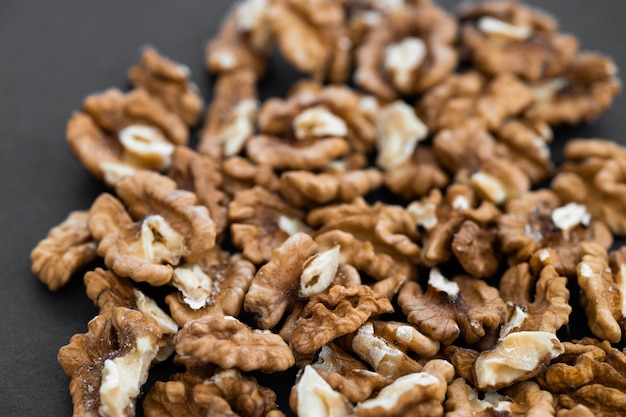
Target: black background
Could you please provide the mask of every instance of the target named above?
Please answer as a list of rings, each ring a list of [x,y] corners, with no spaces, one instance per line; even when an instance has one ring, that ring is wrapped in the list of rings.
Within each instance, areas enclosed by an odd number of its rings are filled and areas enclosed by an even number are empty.
[[[153,45],[162,53],[189,66],[205,98],[210,99],[211,78],[204,71],[203,63],[205,42],[213,36],[230,5],[228,0],[187,0],[183,2],[156,0],[148,2],[115,0],[96,2],[73,0],[1,0],[0,5],[0,271],[1,277],[0,298],[0,416],[69,416],[72,411],[67,379],[56,360],[57,351],[73,334],[85,332],[87,323],[97,312],[85,295],[81,277],[75,277],[68,286],[55,293],[49,292],[30,272],[29,252],[50,228],[62,221],[72,210],[87,209],[104,187],[92,179],[73,157],[65,143],[65,125],[72,112],[79,109],[85,95],[111,87],[126,88],[126,71],[138,58],[142,46]],[[626,2],[619,0],[553,0],[533,2],[559,18],[562,30],[576,34],[583,48],[606,53],[614,58],[619,68],[626,69]],[[621,96],[609,111],[594,123],[579,127],[557,130],[554,154],[558,162],[563,140],[574,137],[594,137],[609,138],[626,144],[626,103]],[[283,93],[298,75],[274,56],[270,73],[261,86],[262,98]],[[448,9],[457,2],[443,1]]]

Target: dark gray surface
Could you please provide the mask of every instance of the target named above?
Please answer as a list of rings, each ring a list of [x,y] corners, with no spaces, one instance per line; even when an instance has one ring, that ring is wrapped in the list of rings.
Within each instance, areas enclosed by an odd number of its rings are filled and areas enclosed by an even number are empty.
[[[138,57],[142,45],[151,44],[165,54],[189,65],[206,99],[210,92],[210,79],[203,71],[204,43],[214,34],[217,24],[229,6],[229,1],[204,0],[134,2],[118,0],[102,2],[87,2],[75,0],[35,1],[3,0],[0,4],[0,190],[2,198],[0,220],[0,259],[2,282],[0,294],[2,341],[0,392],[0,416],[69,416],[72,411],[67,379],[56,360],[57,351],[74,333],[86,332],[86,325],[96,312],[86,296],[79,276],[57,293],[50,293],[30,272],[29,252],[51,227],[63,220],[71,210],[88,208],[103,187],[90,178],[69,152],[64,139],[65,125],[71,113],[79,108],[85,95],[111,87],[125,88],[125,73]],[[612,55],[620,68],[626,68],[625,28],[626,1],[551,0],[536,3],[559,17],[563,30],[577,34],[583,47]],[[626,143],[626,102],[619,97],[613,108],[593,124],[558,132],[557,146],[566,138],[577,136],[610,138]],[[296,73],[281,66],[263,83],[264,95],[283,92]],[[457,2],[445,1],[443,5],[450,6]]]

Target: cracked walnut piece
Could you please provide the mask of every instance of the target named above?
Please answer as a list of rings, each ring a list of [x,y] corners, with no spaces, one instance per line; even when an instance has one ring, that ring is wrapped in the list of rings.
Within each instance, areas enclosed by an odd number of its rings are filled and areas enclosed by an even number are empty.
[[[95,259],[97,254],[96,247],[88,227],[89,211],[74,211],[61,223],[50,230],[45,239],[41,240],[31,252],[30,257],[33,272],[52,292],[62,288],[80,268]]]
[[[383,100],[391,101],[399,97],[422,92],[437,84],[454,70],[459,60],[453,46],[456,36],[457,27],[456,20],[435,5],[428,5],[403,8],[386,15],[370,30],[363,43],[357,50],[357,65],[354,79],[358,85]]]
[[[59,350],[58,360],[67,375],[71,378],[70,387],[75,416],[90,416],[127,417],[135,415],[135,401],[148,376],[148,370],[152,361],[157,356],[160,331],[155,321],[145,318],[142,312],[117,306],[109,317],[97,316],[88,323],[88,333],[74,335],[68,344]]]
[[[489,286],[484,281],[464,276],[458,276],[450,280],[443,276],[435,267],[430,271],[427,291],[423,292],[418,283],[412,281],[404,284],[398,295],[398,303],[403,312],[407,317],[408,322],[414,325],[424,334],[446,345],[450,344],[460,337],[467,343],[475,343],[489,332],[496,330],[504,320],[505,304],[499,296],[497,289]]]
[[[532,81],[560,75],[575,58],[578,51],[578,43],[575,37],[557,32],[557,23],[547,14],[514,1],[486,1],[468,5],[459,12],[462,28],[461,42],[468,52],[471,62],[478,68],[488,74],[512,73]]]
[[[172,61],[161,55],[153,48],[146,48],[143,52],[140,61],[128,71],[128,77],[132,85],[136,88],[143,88],[152,96],[162,102],[166,108],[176,114],[189,126],[194,126],[198,121],[201,115],[203,107],[203,101],[198,92],[198,87],[190,80],[191,74],[190,69],[185,65]]]
[[[551,186],[555,193],[565,202],[573,202],[587,206],[592,218],[604,221],[613,233],[620,236],[626,235],[626,162],[626,148],[607,140],[593,139],[576,139],[568,142],[565,146],[564,152],[566,161],[559,172],[553,180]]]
[[[245,372],[255,370],[261,370],[267,372],[279,372],[287,369],[294,365],[295,361],[291,350],[280,336],[267,331],[252,329],[232,316],[209,315],[186,323],[175,338],[175,349],[181,358],[192,363],[204,364],[213,363],[224,369],[236,368]]]

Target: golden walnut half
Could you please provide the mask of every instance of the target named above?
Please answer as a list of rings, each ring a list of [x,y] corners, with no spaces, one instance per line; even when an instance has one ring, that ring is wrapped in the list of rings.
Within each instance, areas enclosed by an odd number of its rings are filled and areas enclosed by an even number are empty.
[[[64,286],[76,271],[96,257],[96,245],[91,236],[88,226],[89,213],[85,211],[74,211],[61,223],[50,230],[46,238],[40,241],[30,254],[33,272],[50,290],[55,291]]]
[[[71,378],[70,387],[75,416],[130,416],[135,414],[135,402],[148,376],[148,370],[152,361],[156,357],[161,333],[155,321],[145,317],[142,312],[117,306],[112,312],[111,317],[97,316],[88,323],[88,333],[74,335],[68,344],[59,350],[58,359],[66,374]]]

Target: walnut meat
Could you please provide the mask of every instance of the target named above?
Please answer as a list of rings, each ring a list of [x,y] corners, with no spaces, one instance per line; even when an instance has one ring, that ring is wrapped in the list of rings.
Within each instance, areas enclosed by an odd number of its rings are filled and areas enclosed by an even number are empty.
[[[475,120],[488,129],[497,129],[506,119],[520,114],[533,100],[532,90],[513,74],[501,74],[489,79],[475,71],[469,71],[461,74],[453,74],[436,86],[427,91],[417,105],[417,112],[420,118],[429,128],[431,132],[437,132],[443,129],[450,129],[458,127],[464,124],[469,120]]]
[[[281,244],[291,236],[299,232],[308,232],[308,227],[303,223],[304,213],[300,210],[292,207],[277,194],[268,191],[259,186],[238,192],[229,206],[229,219],[232,223],[231,228],[232,237],[234,245],[242,249],[244,257],[257,264],[268,261],[274,249],[278,248]]]
[[[387,102],[393,100],[400,96],[404,96],[422,92],[438,83],[455,69],[458,59],[457,54],[453,47],[456,36],[457,25],[455,20],[444,11],[433,5],[409,7],[393,11],[381,18],[379,23],[372,28],[357,52],[357,61],[355,80],[359,86]]]
[[[88,226],[89,213],[85,211],[74,211],[60,224],[50,230],[45,239],[41,240],[31,252],[30,256],[33,272],[50,290],[55,291],[63,287],[80,268],[96,258],[96,245],[91,236]]]
[[[352,408],[347,399],[341,394],[333,389],[312,366],[306,366],[299,376],[290,396],[290,407],[298,416],[305,417],[329,417],[333,416],[342,417],[347,417]]]
[[[626,219],[623,214],[626,207],[624,177],[626,162],[626,149],[608,140],[586,140],[578,139],[569,141],[565,146],[565,154],[566,162],[553,180],[551,186],[555,193],[566,203],[573,202],[587,206],[593,218],[604,221],[615,235],[626,235]]]
[[[128,77],[132,85],[136,88],[143,88],[152,96],[161,101],[167,109],[178,115],[187,125],[192,126],[198,122],[203,108],[203,102],[198,92],[198,87],[190,80],[191,74],[189,68],[182,64],[172,61],[161,55],[153,48],[147,48],[143,51],[140,61],[128,71]]]
[[[386,297],[375,294],[371,288],[365,285],[346,287],[335,285],[329,289],[327,293],[322,293],[314,296],[309,300],[296,324],[291,341],[292,348],[296,353],[305,355],[314,353],[324,345],[343,335],[353,332],[357,329],[371,317],[393,311],[393,307]]]
[[[503,319],[505,306],[496,289],[488,285],[483,281],[463,276],[458,276],[450,280],[443,276],[438,269],[433,268],[430,273],[427,292],[423,292],[418,283],[414,282],[406,282],[398,294],[398,303],[403,312],[407,317],[408,322],[416,326],[421,332],[435,340],[447,345],[453,342],[461,336],[467,343],[474,343],[491,331],[499,327]]]
[[[466,6],[459,14],[462,24],[462,44],[467,49],[472,63],[481,70],[489,74],[513,73],[530,80],[536,80],[561,74],[575,58],[578,48],[578,42],[573,36],[558,33],[556,21],[544,13],[513,1],[504,2],[483,2]]]
[[[621,82],[617,76],[617,69],[614,62],[610,58],[594,53],[580,53],[564,73],[555,78],[541,81],[531,85],[534,97],[533,104],[524,112],[528,118],[540,120],[551,125],[560,125],[565,124],[574,125],[596,119],[612,104],[614,99],[621,91]]]
[[[213,363],[224,369],[236,368],[243,371],[262,370],[266,372],[277,372],[286,370],[294,365],[294,357],[291,350],[286,344],[281,337],[268,331],[254,330],[232,316],[209,315],[186,323],[175,338],[175,344],[176,352],[184,359],[194,363],[202,364]]]
[[[416,415],[434,417],[443,415],[443,404],[448,384],[454,378],[454,369],[449,362],[439,359],[434,359],[425,364],[421,372],[409,374],[398,379],[380,391],[377,396],[359,404],[355,408],[355,416],[360,417]]]
[[[575,275],[576,266],[581,256],[581,244],[585,242],[594,242],[607,249],[612,243],[613,239],[607,227],[601,221],[595,220],[588,214],[586,206],[569,204],[563,205],[557,195],[549,190],[544,189],[531,192],[517,199],[512,200],[506,205],[504,214],[499,219],[499,236],[503,252],[511,256],[514,262],[522,262],[528,260],[534,253],[540,258],[544,258],[544,263],[552,263],[558,273],[570,277]],[[550,248],[553,252],[543,251]]]
[[[88,323],[88,333],[74,335],[68,344],[59,350],[58,359],[66,374],[71,378],[70,391],[74,407],[74,415],[94,416],[98,415],[119,416],[131,416],[135,414],[135,401],[140,392],[140,388],[146,381],[150,364],[157,354],[160,331],[155,321],[148,319],[139,311],[118,307],[113,310],[111,317],[97,316]]]

